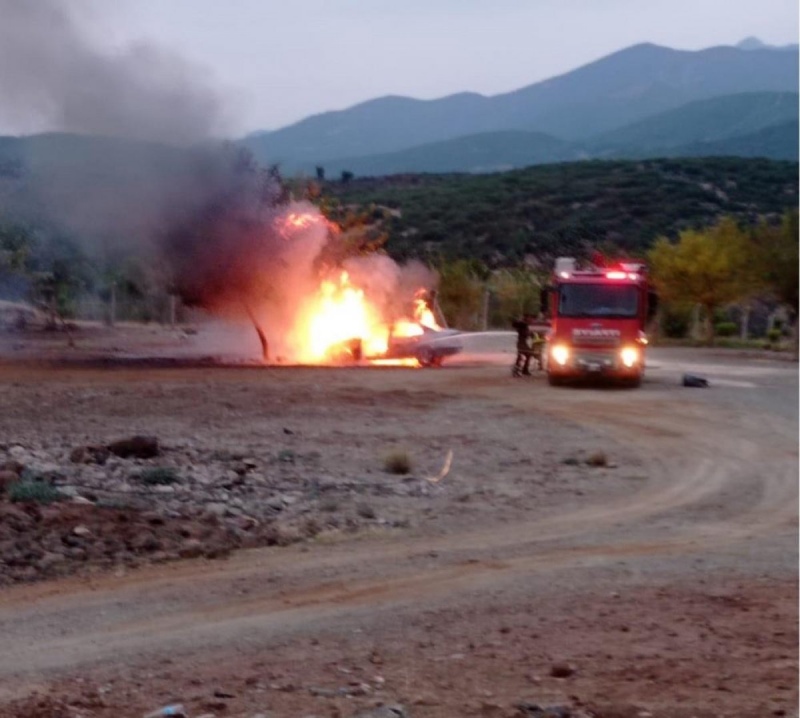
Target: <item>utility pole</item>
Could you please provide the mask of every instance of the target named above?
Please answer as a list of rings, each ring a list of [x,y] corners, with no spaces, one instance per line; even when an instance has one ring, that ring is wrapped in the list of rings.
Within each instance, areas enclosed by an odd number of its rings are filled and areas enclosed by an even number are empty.
[[[110,287],[110,295],[109,318],[109,325],[114,327],[116,318],[116,281],[112,281]]]

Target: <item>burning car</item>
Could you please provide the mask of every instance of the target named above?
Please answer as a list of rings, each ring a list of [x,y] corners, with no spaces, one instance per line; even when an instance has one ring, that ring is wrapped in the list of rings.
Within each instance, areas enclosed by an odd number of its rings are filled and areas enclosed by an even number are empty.
[[[462,350],[460,332],[450,329],[433,328],[421,325],[422,333],[411,336],[390,336],[388,346],[384,359],[390,360],[413,359],[422,367],[439,367],[447,357],[457,354]]]
[[[337,343],[329,347],[326,353],[326,360],[341,364],[367,362],[380,365],[439,367],[447,357],[454,355],[462,351],[461,332],[439,326],[435,320],[433,311],[421,293],[414,301],[413,319],[396,321],[383,339],[378,341],[373,337],[355,337]]]

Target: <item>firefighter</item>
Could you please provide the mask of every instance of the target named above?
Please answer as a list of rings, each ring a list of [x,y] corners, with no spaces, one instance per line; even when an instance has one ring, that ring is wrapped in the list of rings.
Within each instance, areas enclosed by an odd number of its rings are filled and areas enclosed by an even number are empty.
[[[527,314],[520,320],[516,320],[512,321],[512,325],[517,333],[517,354],[514,367],[511,372],[515,376],[525,375],[530,377],[530,362],[534,352],[533,348],[531,344],[532,336],[531,324],[533,320],[532,316]]]
[[[531,344],[532,354],[536,361],[539,370],[543,370],[544,366],[543,363],[544,347],[546,342],[546,338],[549,328],[549,322],[541,311],[537,316],[532,326],[529,326],[531,333]]]

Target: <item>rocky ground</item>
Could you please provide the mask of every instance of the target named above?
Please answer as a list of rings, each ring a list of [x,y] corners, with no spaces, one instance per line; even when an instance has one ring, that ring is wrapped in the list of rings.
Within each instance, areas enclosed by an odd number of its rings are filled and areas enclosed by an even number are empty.
[[[0,361],[3,402],[0,427],[0,717],[106,718],[138,715],[179,703],[189,717],[447,718],[464,715],[509,718],[698,718],[797,714],[797,521],[796,372],[788,365],[683,351],[655,353],[654,367],[642,390],[551,389],[540,379],[512,380],[505,366],[464,364],[440,370],[270,368],[139,361],[128,349],[127,360],[101,366],[78,354],[54,362]],[[684,370],[709,376],[710,390],[682,390],[678,379]]]
[[[13,441],[0,446],[0,585],[199,556],[218,558],[237,548],[290,544],[300,541],[328,542],[359,533],[390,533],[421,529],[442,531],[468,517],[493,522],[544,510],[551,505],[621,492],[642,481],[639,459],[608,450],[579,427],[558,427],[559,443],[553,441],[553,427],[510,408],[431,393],[421,395],[400,389],[379,391],[344,388],[337,382],[306,382],[315,370],[204,369],[156,373],[152,382],[80,368],[55,375],[42,368],[40,376],[62,378],[42,388],[33,372],[8,387],[9,408],[0,420],[3,435]],[[477,420],[491,425],[489,444],[471,437],[467,428]],[[453,457],[453,473],[436,483],[450,451]],[[132,429],[162,429],[156,435],[125,436]],[[410,467],[386,467],[393,456],[410,460]],[[188,436],[174,426],[183,416],[192,426]],[[228,375],[219,387],[213,383],[214,375]],[[322,378],[335,376],[330,370],[316,370]]]

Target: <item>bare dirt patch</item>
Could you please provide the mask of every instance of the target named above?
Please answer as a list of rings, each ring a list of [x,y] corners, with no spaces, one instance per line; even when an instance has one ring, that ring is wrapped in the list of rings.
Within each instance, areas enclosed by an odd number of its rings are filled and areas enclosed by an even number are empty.
[[[234,548],[288,544],[305,540],[330,541],[365,531],[394,533],[420,530],[441,533],[471,522],[490,525],[535,515],[556,504],[589,502],[630,488],[630,472],[641,474],[636,457],[626,457],[622,466],[601,470],[587,465],[595,438],[577,426],[559,425],[509,407],[466,396],[392,387],[414,377],[414,371],[234,368],[155,370],[19,369],[2,368],[7,410],[0,418],[0,463],[13,464],[22,480],[44,482],[60,491],[65,500],[42,508],[10,503],[11,489],[0,495],[0,507],[7,519],[0,528],[0,540],[7,549],[0,557],[0,581],[10,582],[102,568],[129,567],[194,555],[219,556]],[[157,436],[161,447],[156,457],[117,456],[103,447],[139,432]],[[400,451],[410,459],[414,470],[398,474],[385,470],[385,455]],[[454,457],[448,477],[438,484],[426,480],[438,474],[450,451]],[[73,533],[82,525],[89,530],[81,537]]]
[[[505,366],[459,367],[437,371],[236,367],[110,361],[106,368],[72,362],[47,367],[17,362],[0,366],[5,411],[0,414],[0,464],[4,464],[0,568],[6,586],[0,594],[0,716],[137,716],[173,701],[185,704],[193,716],[349,717],[380,704],[402,703],[408,716],[672,718],[792,715],[797,702],[797,515],[796,376],[768,364],[720,363],[708,367],[713,389],[692,393],[679,388],[681,353],[673,352],[678,370],[653,377],[637,392],[592,388],[550,390],[541,380],[513,381]],[[21,479],[43,481],[67,498],[45,506],[10,501],[9,487]],[[158,437],[159,453],[146,459],[86,450],[139,434]],[[411,473],[387,473],[384,458],[393,451],[411,458]],[[439,484],[430,482],[452,450],[452,467]]]

